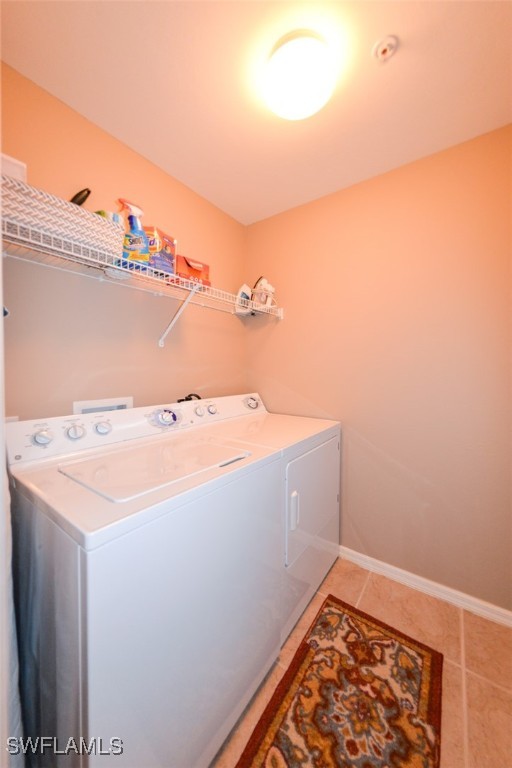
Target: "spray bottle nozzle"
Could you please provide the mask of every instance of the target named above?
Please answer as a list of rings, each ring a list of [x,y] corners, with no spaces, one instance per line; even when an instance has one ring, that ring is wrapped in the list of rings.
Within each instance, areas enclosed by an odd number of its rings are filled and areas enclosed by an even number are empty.
[[[118,202],[120,203],[121,207],[121,211],[122,213],[125,209],[129,215],[132,215],[138,218],[142,216],[143,212],[141,208],[135,204],[123,198],[119,198]]]

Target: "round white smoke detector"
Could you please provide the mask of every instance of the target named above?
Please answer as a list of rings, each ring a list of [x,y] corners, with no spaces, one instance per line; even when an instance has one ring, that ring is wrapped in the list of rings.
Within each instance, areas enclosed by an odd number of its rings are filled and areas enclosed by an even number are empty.
[[[393,35],[388,35],[374,45],[372,52],[374,57],[381,62],[385,62],[391,58],[397,50],[399,42],[397,37]]]

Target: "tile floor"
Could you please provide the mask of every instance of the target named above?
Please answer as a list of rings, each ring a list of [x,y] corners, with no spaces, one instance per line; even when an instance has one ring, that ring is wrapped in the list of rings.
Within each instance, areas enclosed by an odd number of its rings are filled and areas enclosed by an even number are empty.
[[[504,768],[512,765],[512,630],[382,576],[370,572],[348,561],[339,559],[335,564],[281,650],[279,658],[210,768],[233,768],[262,712],[327,594],[332,594],[444,653],[441,749],[441,768]]]

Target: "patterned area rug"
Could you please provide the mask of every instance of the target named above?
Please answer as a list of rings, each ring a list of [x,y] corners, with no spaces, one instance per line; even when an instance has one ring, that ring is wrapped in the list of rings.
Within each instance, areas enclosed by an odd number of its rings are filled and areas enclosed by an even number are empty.
[[[236,767],[245,768],[438,768],[440,755],[441,680],[443,656],[329,594],[261,718]]]

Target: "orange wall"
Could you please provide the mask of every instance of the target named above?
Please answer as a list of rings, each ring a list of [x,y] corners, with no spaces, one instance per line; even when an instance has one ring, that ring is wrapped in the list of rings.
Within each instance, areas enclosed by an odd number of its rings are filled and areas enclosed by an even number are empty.
[[[179,303],[121,287],[7,259],[4,264],[5,292],[4,301],[12,313],[5,325],[6,361],[6,413],[24,418],[70,413],[72,400],[134,395],[135,405],[171,401],[192,391],[208,397],[247,389],[244,361],[244,326],[237,317],[189,306],[168,337],[163,350],[156,345]],[[144,223],[157,225],[178,239],[179,252],[210,263],[214,285],[235,293],[245,278],[243,270],[246,229],[234,220],[7,66],[2,67],[2,151],[28,164],[28,182],[66,199],[83,187],[93,190],[85,208],[115,210],[118,196],[134,200],[145,210]]]
[[[278,287],[278,299],[285,309],[285,321],[274,328],[260,322],[248,338],[251,382],[273,410],[337,418],[343,423],[342,544],[354,550],[505,607],[512,608],[511,465],[511,231],[512,127],[508,127],[251,226],[248,239],[249,270],[260,272]]]

